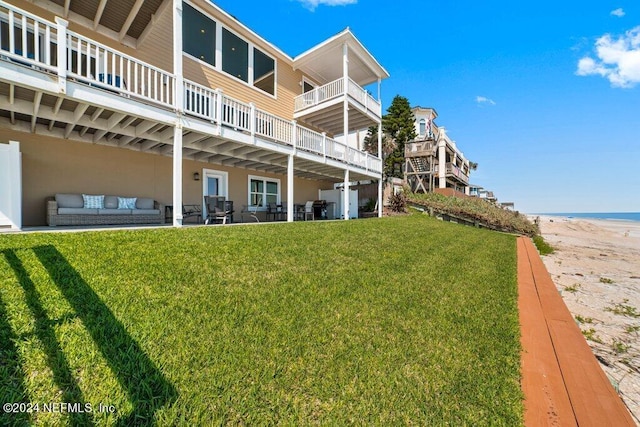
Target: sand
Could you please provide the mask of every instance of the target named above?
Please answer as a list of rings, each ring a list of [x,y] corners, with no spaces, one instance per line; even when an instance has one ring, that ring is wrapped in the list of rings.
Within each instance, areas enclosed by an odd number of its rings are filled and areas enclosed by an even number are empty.
[[[578,323],[601,366],[616,388],[635,419],[636,423],[640,423],[640,222],[568,218],[540,216],[540,226],[543,237],[556,249],[555,253],[542,258],[568,308]]]

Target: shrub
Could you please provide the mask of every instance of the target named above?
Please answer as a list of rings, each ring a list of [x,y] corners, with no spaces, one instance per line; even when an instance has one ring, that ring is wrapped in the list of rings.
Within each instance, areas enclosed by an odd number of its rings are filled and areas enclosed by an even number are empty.
[[[471,197],[457,198],[459,197],[450,197],[435,193],[427,193],[423,194],[407,193],[409,201],[414,204],[433,209],[438,212],[444,213],[465,218],[472,221],[477,221],[492,227],[503,231],[533,236],[539,234],[538,227],[520,213],[500,208],[482,199]]]
[[[400,192],[389,197],[389,207],[392,212],[402,212],[402,213],[406,212],[407,198],[404,192]]]

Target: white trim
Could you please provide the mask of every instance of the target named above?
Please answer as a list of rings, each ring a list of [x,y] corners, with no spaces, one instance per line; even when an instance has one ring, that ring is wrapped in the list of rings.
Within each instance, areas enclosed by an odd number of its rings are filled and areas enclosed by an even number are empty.
[[[280,203],[281,201],[282,184],[280,179],[271,177],[255,175],[248,175],[247,186],[247,205],[250,207],[256,206],[251,204],[251,180],[259,180],[263,181],[264,185],[263,190],[262,201],[261,199],[262,206],[257,208],[257,211],[267,211],[266,200],[266,181],[277,182],[277,194],[276,203]]]
[[[304,74],[303,73],[301,84],[301,94],[307,93],[305,92],[304,91],[304,87],[305,83],[313,87],[312,91],[314,89],[315,89],[320,86],[319,84],[314,82],[311,78]]]
[[[208,195],[208,179],[209,177],[218,179],[218,196],[223,196],[226,198],[228,197],[228,193],[229,173],[225,171],[217,170],[213,169],[203,168],[201,173],[202,187],[202,193],[201,197],[203,220],[207,218],[207,213],[206,206],[204,203],[204,196]]]
[[[0,143],[0,226],[8,226],[13,230],[20,230],[22,226],[22,184],[21,161],[20,142],[10,140],[8,144]]]

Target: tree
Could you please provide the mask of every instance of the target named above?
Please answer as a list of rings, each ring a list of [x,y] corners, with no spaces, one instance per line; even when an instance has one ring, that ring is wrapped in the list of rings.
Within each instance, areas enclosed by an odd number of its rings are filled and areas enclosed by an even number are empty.
[[[384,161],[384,169],[383,173],[386,178],[391,177],[403,178],[404,152],[406,143],[416,138],[415,125],[415,118],[411,109],[408,99],[400,95],[396,95],[388,109],[386,114],[382,117],[382,124],[383,132],[390,141],[390,145],[393,145],[393,149]]]
[[[378,126],[372,126],[368,128],[368,133],[364,140],[364,150],[374,155],[378,154]],[[393,152],[395,146],[391,140],[387,136],[383,131],[382,136],[382,157],[383,159]]]

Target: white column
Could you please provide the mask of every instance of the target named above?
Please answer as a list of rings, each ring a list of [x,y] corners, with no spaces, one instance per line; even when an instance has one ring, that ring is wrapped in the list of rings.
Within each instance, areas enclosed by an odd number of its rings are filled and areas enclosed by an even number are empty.
[[[59,17],[54,17],[57,25],[57,36],[56,40],[57,46],[57,61],[58,89],[60,93],[66,93],[67,62],[67,33],[68,21],[65,20]]]
[[[350,181],[349,175],[349,171],[347,168],[344,173],[344,182],[343,205],[344,220],[349,220],[350,214],[349,203],[350,199],[349,195],[350,189],[349,185]]]
[[[183,64],[183,57],[182,53],[183,49],[182,36],[182,28],[183,24],[182,17],[183,13],[182,4],[182,0],[173,0],[173,73],[175,77],[175,93],[174,99],[176,111],[182,112],[184,107],[183,97],[184,93]]]
[[[173,73],[175,77],[175,81],[174,106],[177,112],[176,123],[174,128],[173,145],[173,215],[172,223],[174,227],[181,227],[183,222],[182,209],[182,173],[183,159],[182,128],[181,118],[183,109],[183,69],[182,52],[183,48],[182,43],[182,0],[173,0]]]
[[[382,151],[382,126],[381,121],[378,125],[378,156],[381,161],[381,165],[382,169],[379,176],[378,185],[378,217],[382,217],[383,213],[383,207],[384,203],[383,196],[383,173],[384,167]]]
[[[287,180],[287,222],[294,222],[294,155],[289,153],[288,157]]]
[[[446,188],[446,144],[444,139],[440,139],[438,145],[438,160],[439,164],[438,169],[439,184],[439,188]]]
[[[343,105],[343,126],[344,142],[347,147],[349,146],[348,139],[349,122],[348,117],[348,100],[349,70],[348,50],[348,46],[345,42],[343,45],[343,67],[344,89],[345,95]],[[344,217],[345,221],[349,219],[349,172],[348,165],[345,165],[344,178],[343,209]],[[346,157],[344,161],[348,161],[348,157]],[[348,156],[348,153],[344,154]]]
[[[173,147],[173,226],[177,227],[181,227],[183,218],[182,213],[182,147],[182,125],[179,121],[174,128]]]

